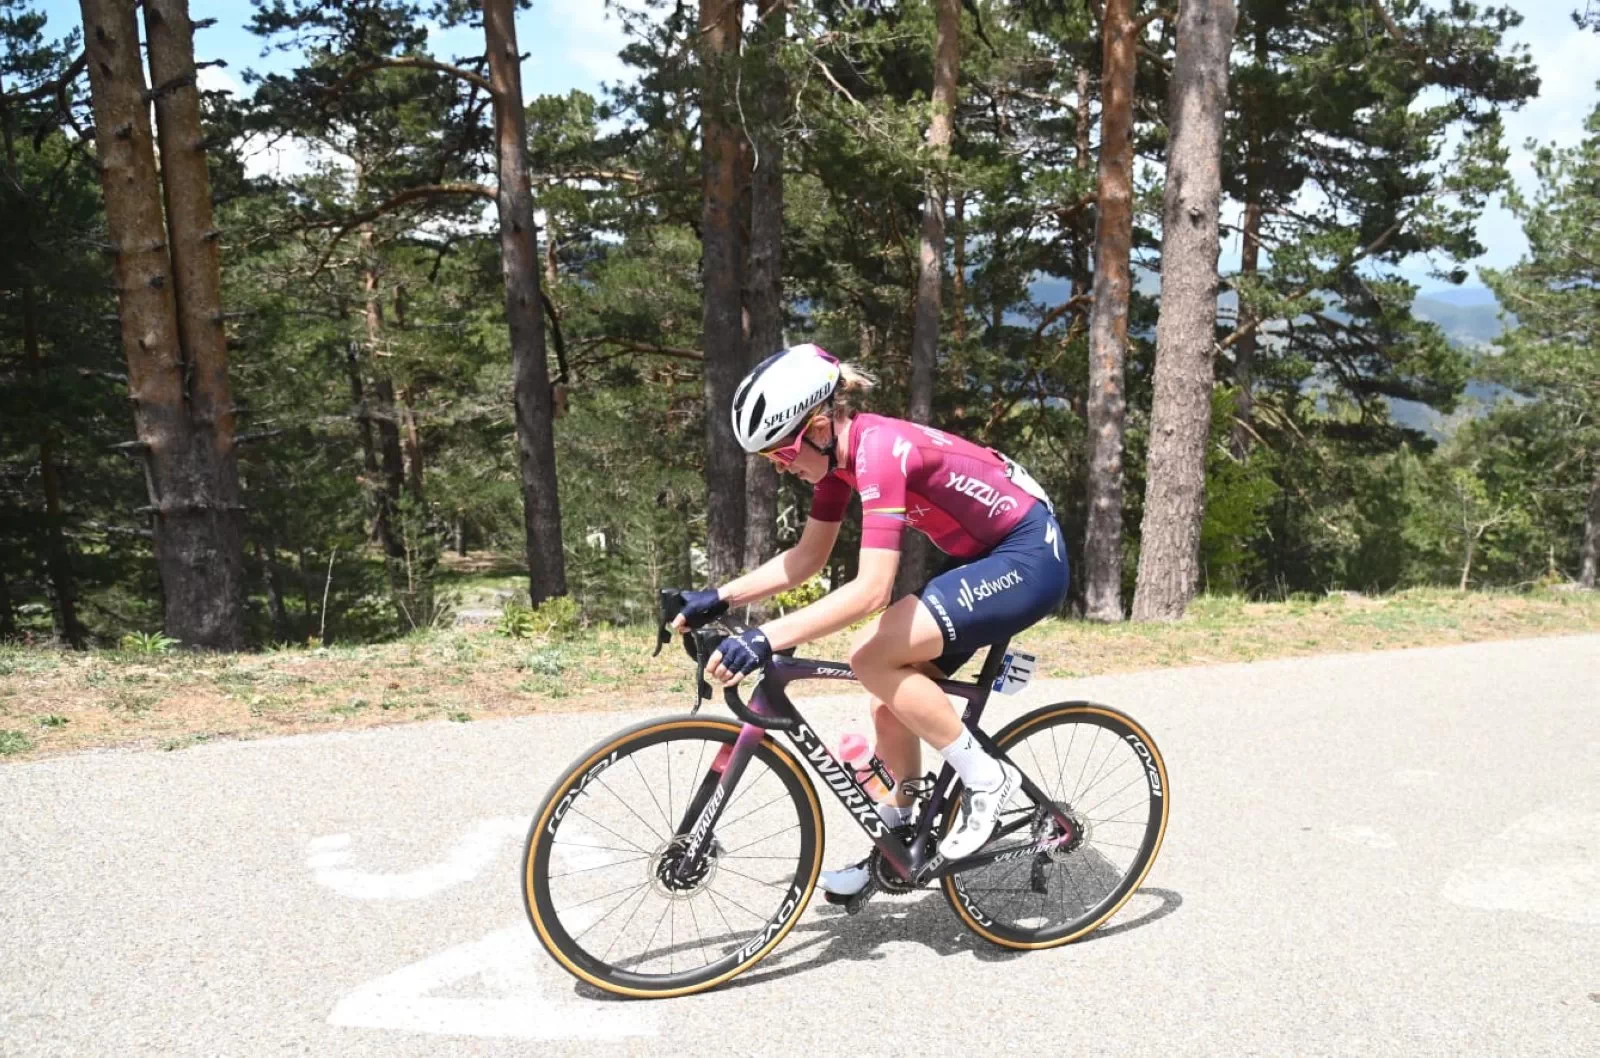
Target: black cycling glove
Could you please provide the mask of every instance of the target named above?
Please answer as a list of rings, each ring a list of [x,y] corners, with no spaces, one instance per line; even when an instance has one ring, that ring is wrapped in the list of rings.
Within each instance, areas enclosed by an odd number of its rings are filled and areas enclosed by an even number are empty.
[[[698,628],[726,613],[729,608],[728,603],[720,598],[716,588],[697,591],[687,591],[682,593],[686,603],[680,612],[690,629]]]

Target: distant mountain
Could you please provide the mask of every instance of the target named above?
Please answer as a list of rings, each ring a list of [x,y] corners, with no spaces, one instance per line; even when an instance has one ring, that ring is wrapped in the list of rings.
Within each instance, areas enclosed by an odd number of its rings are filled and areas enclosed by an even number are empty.
[[[1438,325],[1452,345],[1480,353],[1502,334],[1505,326],[1500,319],[1500,308],[1492,292],[1481,285],[1437,289],[1419,294],[1413,305],[1415,316]],[[1401,400],[1390,400],[1391,414],[1396,423],[1425,433],[1436,438],[1441,436],[1445,417],[1427,405]],[[1035,302],[1048,306],[1058,305],[1069,296],[1070,286],[1065,280],[1041,276],[1030,285],[1030,295]],[[1493,406],[1510,392],[1492,383],[1472,379],[1466,386],[1464,399],[1485,408]],[[1143,294],[1159,293],[1159,276],[1138,269],[1134,283]],[[1232,310],[1237,303],[1236,296],[1227,291],[1220,300],[1223,310]],[[1013,314],[1007,321],[1022,326],[1027,321]],[[1508,322],[1513,328],[1517,323],[1512,315]]]
[[[1477,349],[1490,344],[1502,334],[1505,328],[1500,318],[1500,308],[1490,290],[1479,287],[1463,287],[1430,292],[1418,296],[1413,305],[1415,315],[1438,325],[1452,344],[1462,348]],[[1509,319],[1512,328],[1517,323],[1512,315]]]

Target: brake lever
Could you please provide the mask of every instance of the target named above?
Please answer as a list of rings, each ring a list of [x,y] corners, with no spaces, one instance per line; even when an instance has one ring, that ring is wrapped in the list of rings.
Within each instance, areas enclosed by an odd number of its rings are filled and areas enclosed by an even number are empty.
[[[658,593],[658,625],[655,649],[651,656],[658,656],[665,645],[672,639],[671,622],[683,609],[685,601],[681,592],[674,589],[660,589]]]

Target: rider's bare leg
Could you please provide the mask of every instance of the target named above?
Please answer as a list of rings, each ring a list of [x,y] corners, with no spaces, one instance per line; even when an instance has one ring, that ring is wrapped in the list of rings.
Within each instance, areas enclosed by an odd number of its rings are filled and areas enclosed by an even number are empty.
[[[944,650],[943,635],[935,620],[916,596],[906,596],[879,614],[856,637],[850,660],[857,677],[878,701],[886,703],[900,724],[938,749],[949,745],[964,732],[960,719],[944,693],[924,671]]]
[[[876,739],[876,751],[897,780],[913,779],[921,776],[921,739],[897,717],[893,710],[880,699],[874,698],[871,703],[871,711]],[[913,800],[898,787],[889,802],[901,806],[909,806]],[[931,663],[922,663],[919,667],[931,678],[938,678],[943,676]]]

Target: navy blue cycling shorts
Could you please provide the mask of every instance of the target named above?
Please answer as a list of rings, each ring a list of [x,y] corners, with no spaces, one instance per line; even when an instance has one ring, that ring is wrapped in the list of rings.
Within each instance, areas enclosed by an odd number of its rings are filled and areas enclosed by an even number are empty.
[[[1062,530],[1045,504],[1037,503],[998,545],[986,554],[933,577],[919,594],[944,634],[945,650],[934,662],[946,675],[954,673],[979,649],[1016,635],[1057,609],[1066,595],[1070,576]]]

